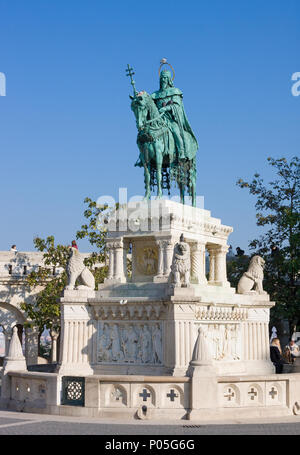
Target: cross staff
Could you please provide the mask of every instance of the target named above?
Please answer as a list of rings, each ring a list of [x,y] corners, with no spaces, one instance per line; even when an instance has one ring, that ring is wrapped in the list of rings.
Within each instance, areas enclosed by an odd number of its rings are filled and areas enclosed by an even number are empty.
[[[137,92],[135,86],[135,81],[133,80],[133,76],[135,73],[134,74],[133,69],[128,63],[127,65],[126,74],[127,72],[126,76],[129,76],[131,80],[131,84],[133,87],[134,96],[138,95],[137,94]]]

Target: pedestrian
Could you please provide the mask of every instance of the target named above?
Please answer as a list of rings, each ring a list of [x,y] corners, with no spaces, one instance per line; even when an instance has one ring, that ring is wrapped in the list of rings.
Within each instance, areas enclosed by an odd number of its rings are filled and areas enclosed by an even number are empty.
[[[72,240],[72,246],[71,244],[72,247],[77,249],[78,251],[78,247],[75,240]]]
[[[11,246],[10,251],[17,252],[17,249],[15,244]]]
[[[283,356],[285,360],[289,363],[294,363],[294,359],[299,356],[300,352],[299,353],[299,348],[295,341],[291,339],[289,342],[290,343],[286,346],[285,347]]]
[[[286,362],[282,356],[282,352],[279,338],[274,338],[270,346],[270,356],[271,360],[274,365],[276,370],[276,374],[281,374],[283,370],[283,366]]]

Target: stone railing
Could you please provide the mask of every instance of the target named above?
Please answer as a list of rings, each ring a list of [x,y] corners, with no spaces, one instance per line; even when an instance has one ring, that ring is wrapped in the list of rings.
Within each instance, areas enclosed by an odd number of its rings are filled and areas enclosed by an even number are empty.
[[[0,251],[0,282],[8,278],[20,279],[31,273],[33,271],[38,271],[39,267],[45,267],[43,256],[45,255],[42,252]],[[64,270],[60,267],[48,267],[52,268],[52,272],[54,276],[61,273]],[[81,253],[82,257],[85,258],[89,257],[91,253]],[[101,267],[105,264],[95,264],[92,268]]]

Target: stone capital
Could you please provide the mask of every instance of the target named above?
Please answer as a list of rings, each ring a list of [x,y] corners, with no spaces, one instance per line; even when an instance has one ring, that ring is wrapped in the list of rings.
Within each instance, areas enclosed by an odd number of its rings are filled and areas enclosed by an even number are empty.
[[[217,254],[227,254],[229,247],[228,245],[218,245],[215,250]]]
[[[197,241],[191,244],[190,245],[191,250],[193,253],[200,252],[204,252],[206,248],[206,244],[203,242]]]

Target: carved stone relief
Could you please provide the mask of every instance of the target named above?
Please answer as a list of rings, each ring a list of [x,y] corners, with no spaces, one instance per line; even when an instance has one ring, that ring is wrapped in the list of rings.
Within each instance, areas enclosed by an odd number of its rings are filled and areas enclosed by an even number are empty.
[[[147,247],[141,248],[138,250],[137,257],[137,267],[139,272],[144,275],[155,275],[157,272],[158,259],[158,255],[156,247],[152,247]]]
[[[232,361],[241,359],[241,355],[240,350],[241,346],[240,337],[241,337],[239,324],[206,324],[206,330],[203,332],[205,337],[207,348],[209,349],[210,353],[212,359],[217,360]]]
[[[115,363],[150,364],[162,364],[163,359],[162,350],[162,329],[160,323],[121,323],[99,322],[98,341],[98,351],[97,356],[98,362]]]

